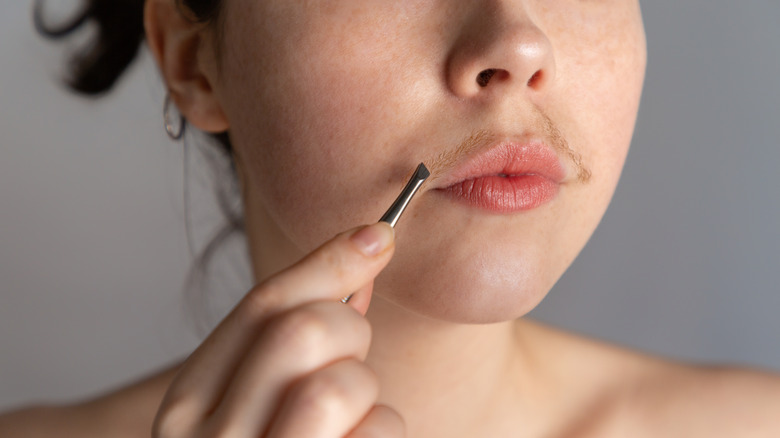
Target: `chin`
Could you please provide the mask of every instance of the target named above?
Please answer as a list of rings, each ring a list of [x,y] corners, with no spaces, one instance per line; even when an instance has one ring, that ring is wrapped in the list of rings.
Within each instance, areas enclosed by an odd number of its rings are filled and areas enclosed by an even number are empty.
[[[500,243],[492,243],[489,250],[477,247],[458,252],[421,251],[420,247],[407,250],[415,254],[407,254],[403,246],[397,247],[394,259],[376,280],[374,286],[375,295],[400,308],[417,315],[444,322],[463,324],[486,324],[502,322],[520,318],[535,308],[546,295],[566,267],[551,269],[544,256],[538,251],[523,246],[513,246],[513,241]],[[445,261],[440,254],[448,254]]]

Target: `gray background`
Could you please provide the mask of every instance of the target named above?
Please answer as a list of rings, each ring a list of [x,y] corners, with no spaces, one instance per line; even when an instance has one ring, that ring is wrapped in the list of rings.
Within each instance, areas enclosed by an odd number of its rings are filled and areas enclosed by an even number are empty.
[[[643,3],[649,46],[649,69],[636,135],[623,178],[609,212],[586,249],[534,315],[564,327],[657,354],[694,361],[737,363],[780,370],[780,288],[779,284],[780,162],[780,4],[775,0],[656,0]],[[37,400],[65,400],[82,397],[140,376],[179,357],[198,344],[181,289],[190,258],[184,230],[182,145],[169,143],[161,129],[159,110],[163,94],[154,66],[146,52],[114,93],[98,101],[75,98],[63,90],[57,79],[70,44],[51,44],[35,36],[29,23],[29,2],[5,1],[0,16],[0,254],[0,409]],[[219,220],[213,211],[208,174],[194,164],[190,185],[194,204],[192,216],[196,247]],[[240,279],[232,282],[235,298],[248,286]]]

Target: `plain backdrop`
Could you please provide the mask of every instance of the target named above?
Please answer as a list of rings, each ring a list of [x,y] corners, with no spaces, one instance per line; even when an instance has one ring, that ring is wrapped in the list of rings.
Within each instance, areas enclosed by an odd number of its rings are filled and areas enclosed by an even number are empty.
[[[606,216],[588,246],[533,316],[563,327],[659,355],[698,362],[733,363],[780,370],[780,230],[780,79],[780,4],[775,0],[654,0],[643,3],[649,50],[647,78],[636,134],[620,186]],[[191,259],[184,230],[183,186],[183,145],[169,142],[161,127],[162,88],[149,55],[145,52],[113,93],[100,100],[78,98],[65,91],[60,80],[65,52],[76,45],[52,43],[36,36],[30,23],[30,1],[3,1],[0,10],[0,409],[35,401],[58,401],[84,397],[133,379],[181,357],[197,345],[198,338],[181,288]],[[194,164],[189,184],[194,206],[191,221],[204,237],[220,219],[213,212],[208,173]],[[238,269],[232,286],[231,297],[239,297],[247,286]],[[194,238],[196,248],[205,240]]]

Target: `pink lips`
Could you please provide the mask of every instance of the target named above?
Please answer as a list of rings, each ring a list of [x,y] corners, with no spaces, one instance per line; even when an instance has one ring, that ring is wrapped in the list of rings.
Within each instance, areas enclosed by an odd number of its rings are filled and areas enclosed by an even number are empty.
[[[475,156],[445,176],[437,191],[453,199],[484,210],[499,213],[511,213],[529,210],[540,206],[555,198],[565,175],[565,170],[556,154],[542,143],[502,143]]]

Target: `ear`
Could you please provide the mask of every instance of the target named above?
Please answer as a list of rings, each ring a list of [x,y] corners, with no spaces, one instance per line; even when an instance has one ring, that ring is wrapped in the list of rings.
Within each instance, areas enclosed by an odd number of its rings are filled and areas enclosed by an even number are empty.
[[[211,133],[224,132],[230,127],[222,107],[215,94],[213,84],[217,77],[217,66],[211,36],[207,27],[185,16],[175,0],[146,0],[144,18],[147,42],[156,61],[172,98],[179,110],[189,123],[203,131]]]

